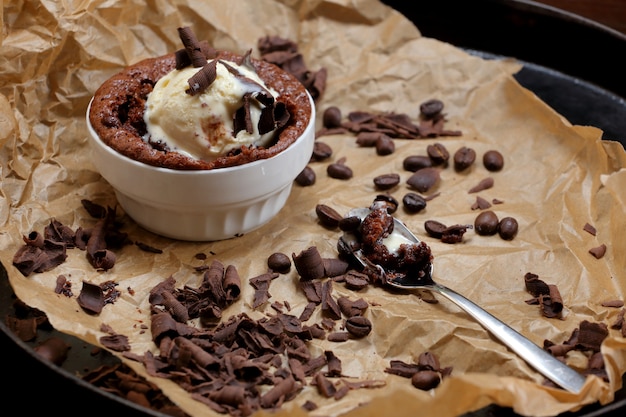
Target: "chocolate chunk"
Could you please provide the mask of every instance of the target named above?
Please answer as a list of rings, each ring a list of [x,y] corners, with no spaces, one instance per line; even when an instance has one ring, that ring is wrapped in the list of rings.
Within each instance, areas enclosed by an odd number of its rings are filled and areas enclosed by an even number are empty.
[[[66,244],[41,239],[43,246],[37,246],[29,244],[28,239],[24,238],[26,244],[19,248],[13,258],[13,264],[24,276],[28,276],[33,273],[45,272],[50,270],[63,263],[67,258]],[[39,234],[34,235],[39,237]]]
[[[589,233],[594,236],[596,236],[597,232],[596,228],[590,224],[588,223],[586,223],[583,228],[583,230]]]
[[[490,203],[485,199],[479,196],[477,196],[474,204],[472,204],[471,209],[474,210],[484,210],[489,208],[493,205]]]
[[[589,250],[590,255],[591,254],[597,259],[603,258],[606,252],[607,248],[606,244],[601,244],[600,246],[594,247]]]
[[[462,242],[464,235],[468,228],[468,225],[462,225],[458,224],[454,225],[448,227],[443,230],[440,240],[444,243],[448,243],[453,244]]]

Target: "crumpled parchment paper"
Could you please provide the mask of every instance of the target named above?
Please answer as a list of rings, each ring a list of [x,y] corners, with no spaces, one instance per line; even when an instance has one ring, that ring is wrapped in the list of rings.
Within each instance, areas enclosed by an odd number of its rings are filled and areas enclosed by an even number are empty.
[[[626,154],[619,143],[603,142],[598,128],[572,125],[511,78],[520,66],[512,60],[486,61],[438,40],[426,38],[403,16],[375,0],[319,0],[179,1],[60,2],[45,0],[5,5],[0,58],[0,157],[2,166],[0,192],[0,259],[19,299],[46,312],[54,327],[98,346],[102,322],[130,338],[133,353],[155,350],[149,332],[139,332],[139,323],[148,323],[148,291],[172,274],[180,285],[198,286],[201,275],[192,268],[214,259],[236,266],[244,282],[241,300],[225,311],[225,317],[244,311],[257,318],[272,312],[269,306],[251,310],[253,290],[245,281],[266,271],[266,259],[272,252],[296,253],[315,245],[324,257],[335,257],[338,232],[319,226],[314,209],[321,202],[345,214],[350,208],[369,205],[377,193],[371,180],[381,173],[400,172],[403,181],[390,193],[399,199],[409,191],[401,161],[408,155],[424,154],[428,143],[441,142],[452,152],[464,145],[475,149],[479,157],[488,149],[497,149],[506,157],[503,171],[489,174],[478,162],[467,174],[444,169],[437,197],[428,202],[426,210],[416,214],[396,213],[434,250],[436,279],[471,299],[541,346],[545,338],[560,344],[584,320],[612,324],[620,309],[601,306],[604,300],[624,299],[626,288],[626,245],[622,235],[626,227]],[[358,147],[352,134],[320,137],[334,149],[331,161],[312,163],[318,179],[313,187],[294,186],[288,203],[275,220],[244,236],[219,242],[193,243],[174,241],[145,232],[127,218],[124,229],[131,238],[164,250],[157,255],[129,246],[118,252],[116,266],[105,273],[94,271],[81,250],[70,250],[67,262],[49,272],[23,277],[11,264],[24,234],[41,229],[53,218],[73,228],[94,224],[79,203],[83,198],[114,207],[114,192],[90,164],[85,117],[88,101],[101,82],[128,64],[180,48],[176,27],[187,25],[215,47],[241,52],[254,48],[259,37],[276,35],[296,41],[309,69],[328,68],[328,89],[318,105],[318,129],[324,108],[337,105],[345,114],[355,110],[404,112],[417,119],[420,103],[433,97],[444,101],[448,128],[462,130],[463,136],[421,140],[397,140],[394,154],[379,157],[372,148]],[[419,293],[398,293],[372,287],[357,293],[335,284],[335,295],[367,299],[374,331],[366,338],[342,343],[311,341],[313,351],[332,349],[342,361],[344,373],[357,379],[386,380],[385,388],[352,391],[343,400],[322,399],[311,385],[274,415],[308,415],[299,407],[309,398],[320,406],[309,415],[395,416],[454,416],[496,403],[524,415],[555,415],[593,402],[610,403],[626,369],[626,340],[612,329],[603,347],[610,384],[590,376],[580,394],[542,387],[542,377],[450,302],[426,303]],[[477,194],[488,200],[499,199],[504,203],[492,207],[499,217],[514,216],[520,223],[519,235],[511,242],[467,232],[462,244],[444,244],[425,235],[424,220],[433,219],[449,224],[472,224],[477,212],[470,209],[477,196],[466,192],[487,175],[495,179],[494,187]],[[96,317],[83,313],[74,299],[53,293],[56,277],[64,273],[78,290],[82,281],[98,283],[113,279],[123,291],[122,297]],[[424,351],[435,352],[443,366],[453,366],[453,374],[432,392],[413,389],[409,380],[383,373],[391,360],[413,361]],[[526,272],[536,273],[544,281],[558,286],[566,306],[563,319],[544,319],[536,306],[528,305],[523,278]],[[307,303],[298,289],[295,269],[270,284],[271,301],[288,301],[297,316]],[[190,415],[214,415],[172,382],[148,377]],[[343,157],[356,174],[348,182],[327,177],[326,165]],[[603,242],[608,247],[605,257],[596,260],[587,251]],[[584,369],[585,359],[575,354],[568,358],[570,365]],[[582,230],[586,222],[598,228],[596,237]],[[126,362],[142,375],[146,374],[141,364]],[[205,262],[194,257],[198,252],[210,255]]]

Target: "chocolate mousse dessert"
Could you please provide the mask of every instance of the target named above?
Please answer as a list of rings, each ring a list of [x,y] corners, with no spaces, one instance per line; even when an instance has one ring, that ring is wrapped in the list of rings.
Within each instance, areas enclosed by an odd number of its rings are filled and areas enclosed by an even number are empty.
[[[251,50],[242,55],[212,48],[205,42],[199,42],[190,28],[179,28],[179,34],[185,49],[160,57],[146,59],[126,68],[103,83],[93,96],[88,116],[90,124],[103,142],[118,152],[134,160],[154,166],[180,170],[203,170],[235,166],[274,156],[289,147],[304,131],[311,118],[311,103],[305,87],[296,77],[271,63],[251,57]]]

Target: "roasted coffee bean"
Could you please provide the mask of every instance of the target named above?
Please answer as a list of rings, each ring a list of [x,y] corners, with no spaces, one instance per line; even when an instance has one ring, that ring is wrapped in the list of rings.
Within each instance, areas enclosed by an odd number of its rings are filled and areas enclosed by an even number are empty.
[[[477,234],[484,236],[493,235],[498,232],[498,226],[499,220],[496,214],[491,210],[485,210],[477,215],[474,222],[474,227]]]
[[[488,150],[483,156],[483,164],[487,170],[494,172],[499,171],[503,168],[504,164],[504,160],[503,156],[499,151],[495,150]]]
[[[319,220],[321,224],[327,227],[334,228],[338,227],[339,223],[343,218],[335,209],[327,205],[323,204],[316,204],[315,211]]]
[[[407,211],[411,213],[416,213],[421,211],[426,208],[427,204],[426,200],[420,195],[416,193],[410,192],[405,194],[402,200],[404,206]]]
[[[270,255],[267,260],[267,266],[273,271],[281,273],[287,273],[291,268],[292,262],[288,255],[278,252]]]
[[[392,214],[396,212],[399,205],[399,202],[392,196],[388,194],[380,194],[375,197],[373,204],[382,207],[384,206],[389,214]]]
[[[403,161],[403,167],[406,171],[415,172],[421,169],[434,166],[431,158],[425,155],[413,155],[406,157]]]
[[[396,173],[391,173],[387,174],[383,174],[375,177],[373,180],[375,188],[379,190],[387,190],[392,188],[398,185],[400,181],[400,175]]]
[[[331,147],[327,143],[317,140],[314,143],[314,147],[312,155],[312,161],[322,161],[327,159],[331,156],[333,152]]]
[[[411,187],[419,192],[423,193],[427,192],[433,188],[439,183],[440,179],[440,173],[439,169],[433,167],[429,167],[418,170],[407,179],[407,184]]]
[[[427,153],[429,157],[432,161],[434,165],[444,165],[448,162],[450,155],[448,151],[444,145],[440,143],[435,143],[427,146]]]
[[[375,144],[376,151],[378,155],[382,156],[389,155],[395,152],[395,144],[392,138],[385,134],[381,134],[377,140]]]
[[[436,99],[430,99],[420,104],[420,112],[424,117],[429,118],[433,118],[439,114],[440,114],[444,107],[443,101]]]
[[[342,112],[338,107],[334,106],[330,106],[324,111],[323,116],[323,126],[327,128],[335,128],[341,126],[342,116]]]
[[[411,382],[413,386],[421,390],[425,390],[426,391],[437,387],[441,383],[441,378],[438,372],[427,370],[419,371],[411,377]]]
[[[370,132],[366,131],[364,132],[359,132],[356,138],[356,143],[361,147],[372,147],[376,146],[377,141],[381,134],[380,132]]]
[[[356,231],[360,225],[361,223],[361,218],[358,216],[348,216],[343,218],[339,221],[339,222],[338,226],[340,230],[348,232]]]
[[[306,166],[301,172],[295,179],[296,183],[301,186],[310,186],[316,183],[316,174],[314,170],[310,166]]]
[[[443,233],[447,228],[446,224],[433,220],[427,220],[424,224],[425,231],[432,237],[439,239],[442,237]]]
[[[338,162],[336,163],[332,163],[327,166],[327,173],[331,178],[345,180],[349,179],[353,177],[353,173],[352,169],[347,166],[342,162]]]
[[[476,156],[476,152],[472,149],[464,146],[456,151],[453,158],[454,162],[454,166],[455,170],[460,171],[464,170],[468,168],[475,162]]]
[[[363,316],[356,315],[346,319],[345,326],[346,330],[355,338],[361,338],[366,336],[370,333],[372,329],[372,325],[371,321],[367,318]]]
[[[512,217],[505,217],[500,220],[498,227],[498,232],[500,237],[505,240],[511,240],[517,235],[518,229],[518,223],[516,219]]]

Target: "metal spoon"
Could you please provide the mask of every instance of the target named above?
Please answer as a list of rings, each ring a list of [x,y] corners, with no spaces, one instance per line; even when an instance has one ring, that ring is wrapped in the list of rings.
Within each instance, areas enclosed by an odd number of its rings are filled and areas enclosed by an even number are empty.
[[[487,330],[544,376],[562,388],[571,392],[578,393],[585,383],[585,378],[577,372],[489,313],[476,304],[455,291],[434,281],[432,275],[434,265],[430,264],[430,271],[423,277],[416,278],[405,275],[395,276],[391,279],[385,279],[385,270],[379,265],[374,264],[358,249],[349,249],[358,247],[358,238],[352,233],[346,231],[340,239],[343,245],[351,251],[357,261],[365,268],[372,269],[383,277],[384,283],[402,289],[427,289],[435,292],[447,298],[471,316]],[[419,244],[420,240],[399,220],[394,217],[394,230],[391,237],[386,239],[389,245],[399,245],[399,243],[406,243]],[[363,219],[371,212],[369,208],[356,208],[349,212],[348,216],[357,216]],[[383,241],[391,253],[394,249]]]

